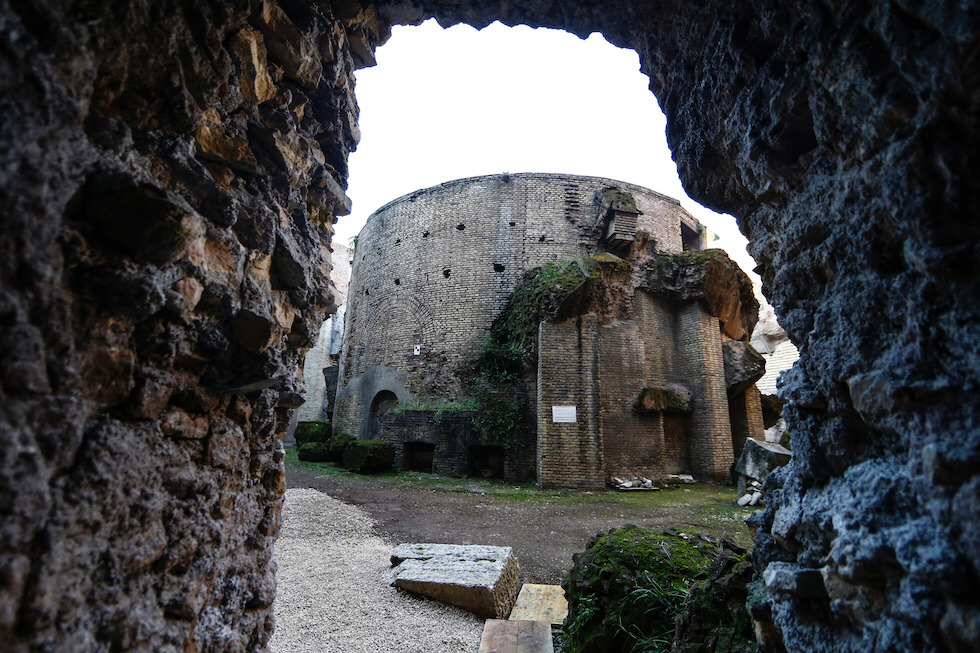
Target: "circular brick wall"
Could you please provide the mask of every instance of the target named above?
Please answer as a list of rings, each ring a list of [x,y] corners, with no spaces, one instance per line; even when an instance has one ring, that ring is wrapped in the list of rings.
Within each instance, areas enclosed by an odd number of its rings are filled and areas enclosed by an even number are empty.
[[[485,176],[451,181],[398,198],[374,212],[358,236],[351,282],[346,339],[341,359],[341,379],[335,421],[350,433],[360,432],[366,406],[380,390],[401,391],[401,398],[422,393],[451,399],[463,390],[456,370],[476,357],[490,326],[525,271],[557,258],[578,258],[595,253],[601,233],[598,196],[604,188],[619,188],[632,195],[640,212],[636,230],[650,235],[658,252],[681,251],[681,221],[696,231],[698,222],[673,199],[639,186],[605,178],[554,174],[522,173]],[[379,365],[388,368],[380,382],[358,378]]]

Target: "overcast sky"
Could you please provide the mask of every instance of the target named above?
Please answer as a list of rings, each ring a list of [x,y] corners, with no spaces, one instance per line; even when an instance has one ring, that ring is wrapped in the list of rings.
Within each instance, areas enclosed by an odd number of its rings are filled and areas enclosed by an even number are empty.
[[[367,217],[386,202],[413,191],[457,178],[505,172],[545,172],[602,176],[641,185],[676,198],[704,224],[722,238],[711,246],[723,246],[748,272],[754,266],[733,218],[713,213],[690,200],[683,191],[665,139],[665,119],[640,69],[636,52],[613,47],[597,33],[584,40],[563,31],[492,25],[480,31],[462,24],[443,30],[431,19],[419,27],[394,27],[391,39],[377,51],[378,66],[356,72],[356,93],[360,108],[361,143],[350,159],[349,193],[354,211],[338,221],[336,239],[344,244],[359,231]]]

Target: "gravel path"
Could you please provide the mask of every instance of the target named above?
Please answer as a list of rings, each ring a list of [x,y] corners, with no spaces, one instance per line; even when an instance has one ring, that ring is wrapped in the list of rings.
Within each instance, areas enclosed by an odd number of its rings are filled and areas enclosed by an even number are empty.
[[[274,549],[278,565],[278,590],[275,606],[276,629],[270,644],[273,653],[370,653],[477,652],[484,622],[468,612],[401,592],[390,586],[388,578],[389,557],[394,545],[372,534],[374,522],[366,512],[336,500],[317,490],[295,488],[286,490],[282,529]]]

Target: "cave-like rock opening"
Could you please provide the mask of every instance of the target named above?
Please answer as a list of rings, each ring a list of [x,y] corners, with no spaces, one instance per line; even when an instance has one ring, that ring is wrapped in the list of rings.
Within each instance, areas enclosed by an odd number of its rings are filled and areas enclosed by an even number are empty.
[[[370,63],[390,24],[436,19],[482,26],[494,20],[604,35],[613,44],[634,49],[668,118],[668,139],[689,195],[707,206],[737,216],[770,294],[802,356],[784,390],[797,460],[769,482],[773,500],[760,520],[756,551],[773,621],[790,650],[976,649],[980,563],[980,406],[977,400],[978,280],[977,85],[970,72],[977,47],[977,12],[963,3],[677,2],[488,2],[391,0],[363,6],[355,0],[69,2],[13,2],[0,8],[0,199],[0,490],[0,633],[10,650],[107,649],[262,650],[270,635],[274,579],[270,558],[283,492],[280,434],[303,393],[296,380],[300,359],[332,305],[325,266],[334,217],[348,211],[346,158],[359,137],[351,71]]]

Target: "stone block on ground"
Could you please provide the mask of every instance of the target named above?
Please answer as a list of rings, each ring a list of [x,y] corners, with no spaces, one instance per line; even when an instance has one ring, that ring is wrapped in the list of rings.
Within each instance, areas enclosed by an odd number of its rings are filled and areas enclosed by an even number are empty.
[[[503,620],[491,619],[486,622],[480,644],[479,653],[554,653],[553,640],[550,624],[546,621],[520,620]]]
[[[522,621],[545,621],[550,623],[553,628],[560,628],[567,616],[568,610],[568,603],[563,589],[560,585],[529,584],[525,583],[522,587],[518,595],[516,603],[510,615],[510,620]]]
[[[472,612],[483,618],[507,618],[516,599],[519,565],[510,547],[434,544],[401,544],[392,554],[392,585]]]
[[[767,442],[748,438],[735,468],[736,472],[743,476],[762,482],[774,469],[789,463],[792,457],[792,452],[784,447],[777,443]]]

